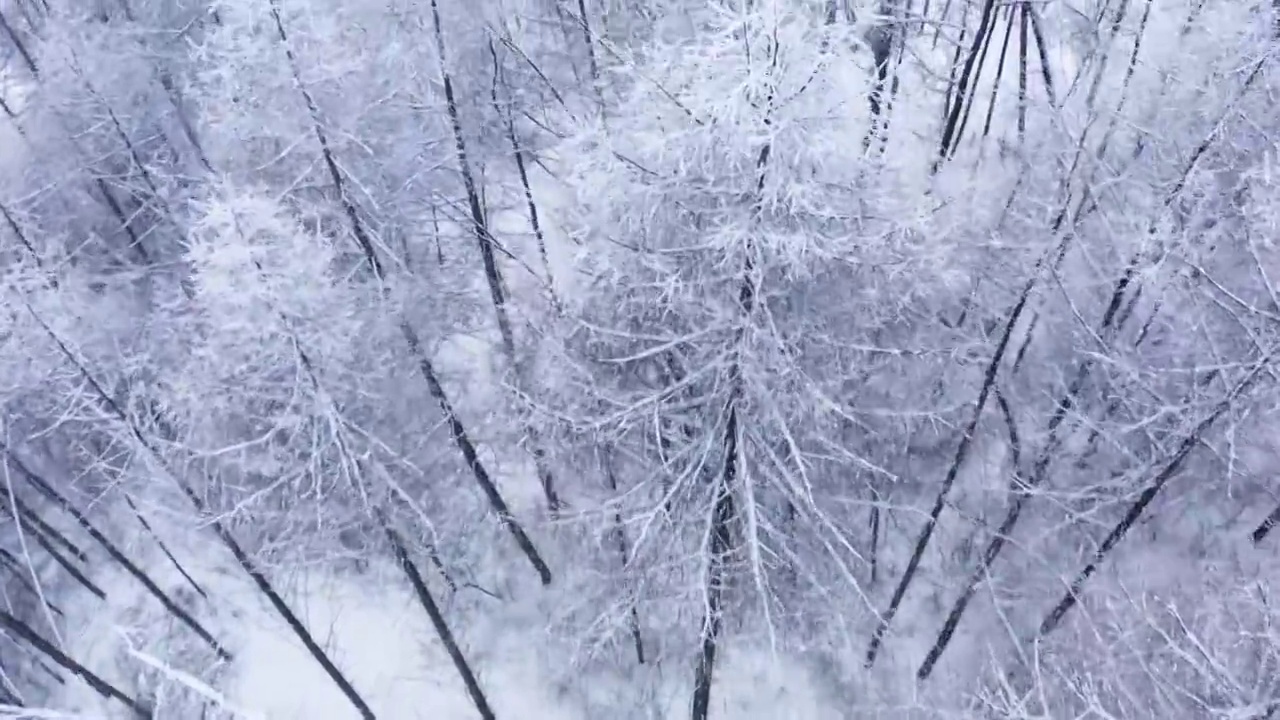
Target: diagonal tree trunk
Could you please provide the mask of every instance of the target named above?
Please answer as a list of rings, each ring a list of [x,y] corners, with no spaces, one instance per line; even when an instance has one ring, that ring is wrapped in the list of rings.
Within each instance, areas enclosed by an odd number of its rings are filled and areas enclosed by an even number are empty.
[[[145,531],[156,542],[157,546],[175,568],[192,588],[205,600],[209,600],[209,596],[174,556],[143,515],[128,493],[121,493],[124,501]]]
[[[119,423],[135,443],[177,487],[199,513],[209,519],[209,523],[219,538],[232,554],[240,568],[246,573],[307,649],[356,709],[364,720],[374,720],[375,716],[363,699],[315,640],[305,626],[271,584],[265,575],[249,557],[220,519],[213,514],[198,493],[173,470],[153,442],[149,440],[50,326],[28,305],[27,310],[56,346],[63,357],[80,376],[110,418]]]
[[[1280,505],[1278,505],[1255,529],[1251,534],[1251,539],[1254,545],[1261,543],[1267,536],[1280,520]]]
[[[1191,452],[1220,419],[1234,407],[1236,402],[1251,390],[1263,372],[1271,370],[1276,357],[1276,351],[1272,350],[1255,363],[1252,368],[1217,405],[1212,412],[1186,434],[1172,457],[1168,460],[1146,488],[1130,506],[1120,521],[1116,524],[1093,554],[1090,560],[1072,580],[1065,595],[1044,618],[1037,632],[1037,637],[1044,637],[1057,628],[1066,614],[1077,604],[1084,586],[1115,546],[1119,543],[1164,487],[1181,469]]]
[[[469,207],[472,232],[481,254],[487,285],[495,311],[504,354],[515,376],[517,389],[523,390],[526,385],[523,366],[517,355],[514,335],[507,308],[507,292],[493,249],[494,240],[484,213],[469,159],[451,75],[448,69],[448,59],[436,0],[432,0],[431,5],[435,39],[439,60],[447,111],[455,143],[455,153]],[[525,430],[530,439],[530,451],[548,508],[553,516],[559,513],[562,507],[538,430],[529,423],[525,423]],[[537,216],[512,125],[508,124],[508,130],[516,155],[536,232],[541,233],[537,226]]]
[[[43,534],[83,563],[88,559],[86,553],[59,531],[53,528],[40,518],[38,514],[9,489],[7,493],[0,490],[0,510],[8,508],[7,512],[32,532]]]
[[[18,35],[3,12],[0,12],[0,28],[8,38],[22,58],[33,78],[39,79],[40,72],[36,62],[23,39]]]
[[[0,608],[0,626],[27,643],[60,666],[83,679],[92,689],[104,697],[118,701],[135,712],[138,717],[148,719],[153,717],[151,709],[138,700],[126,694],[65,654],[20,620],[4,610]]]
[[[7,455],[9,464],[30,484],[56,503],[76,521],[94,540],[98,542],[110,557],[143,585],[169,612],[186,625],[211,647],[221,659],[228,662],[232,660],[231,654],[196,620],[163,591],[148,575],[126,557],[122,551],[104,535],[77,509],[68,500],[32,471],[4,444],[0,442],[0,451]]]
[[[493,65],[493,73],[492,102],[497,113],[503,118],[503,122],[525,198],[527,212],[531,229],[533,231],[546,279],[548,293],[553,306],[557,312],[562,311],[562,305],[555,288],[555,281],[548,255],[538,209],[529,181],[524,151],[519,141],[515,127],[509,88],[505,105],[498,98],[498,88],[501,83],[505,88],[505,79],[501,71],[498,57],[491,39],[488,46]]]
[[[478,712],[483,720],[495,720],[495,715],[475,675],[457,643],[440,609],[407,552],[400,536],[383,517],[382,521],[385,534],[401,567],[410,580],[416,595],[427,613],[446,651],[463,681],[469,695]]]
[[[12,576],[37,599],[41,600],[41,593],[28,577],[21,561],[2,547],[0,547],[0,566],[8,567]],[[48,606],[53,613],[59,616],[65,616],[64,612],[57,606],[50,602]]]
[[[1096,207],[1088,204],[1087,192],[1079,205],[1070,226],[1052,251],[1039,260],[1009,316],[993,357],[988,365],[975,412],[963,435],[955,457],[943,482],[922,532],[918,539],[903,576],[895,590],[888,609],[883,615],[874,633],[867,653],[866,666],[873,666],[885,633],[893,620],[928,544],[962,462],[966,456],[983,409],[998,372],[998,367],[1006,351],[1011,334],[1045,268],[1057,268],[1064,258],[1074,236],[1072,231],[1087,208]],[[1168,192],[1161,204],[1162,210],[1172,207],[1177,201],[1191,176],[1208,150],[1221,137],[1223,124],[1220,120],[1206,136],[1185,163],[1178,180]],[[1116,314],[1133,287],[1146,254],[1141,251],[1130,259],[1114,288],[1107,315]],[[1260,76],[1265,62],[1258,61],[1239,89],[1235,98],[1225,109],[1221,117],[1234,112],[1236,103],[1243,98]],[[1069,196],[1053,222],[1052,232],[1059,233],[1069,213]],[[1155,232],[1154,221],[1147,231]],[[1082,152],[1083,145],[1076,152]]]
[[[970,576],[963,591],[951,609],[937,638],[917,672],[918,679],[923,680],[928,678],[941,655],[947,647],[980,582],[986,577],[1018,522],[1033,489],[1043,484],[1053,460],[1063,444],[1060,432],[1063,423],[1077,403],[1095,360],[1090,356],[1080,363],[1070,384],[1058,401],[1047,426],[1047,440],[1037,459],[1030,476],[1024,480],[1016,469],[1008,492],[1014,499],[1000,525],[988,543],[977,567]],[[1108,346],[1122,325],[1124,318],[1116,318],[1129,284],[1126,275],[1117,283],[1096,333]],[[997,392],[997,397],[1008,420],[1010,416],[1007,404]]]
[[[966,101],[973,92],[982,69],[981,59],[985,57],[996,15],[995,0],[985,0],[980,12],[979,26],[976,31],[957,82],[955,90],[944,125],[939,154],[940,160],[950,159],[958,146],[963,129],[963,120],[968,118],[964,110],[972,104]]]
[[[550,569],[510,510],[481,461],[466,429],[445,392],[416,332],[403,316],[398,324],[411,354],[415,359],[431,394],[437,401],[445,417],[455,443],[493,510],[538,574],[544,585],[549,585],[553,579]],[[351,226],[352,232],[372,272],[385,292],[385,271],[355,206],[346,193],[345,184],[322,125],[318,106],[302,82],[296,58],[293,52],[279,11],[278,0],[271,0],[271,12],[297,87],[306,102],[326,166]]]
[[[87,577],[75,564],[56,548],[50,539],[21,512],[15,515],[21,529],[31,536],[42,549],[60,566],[80,584],[100,599],[106,600],[106,593]],[[0,511],[7,506],[0,501]]]

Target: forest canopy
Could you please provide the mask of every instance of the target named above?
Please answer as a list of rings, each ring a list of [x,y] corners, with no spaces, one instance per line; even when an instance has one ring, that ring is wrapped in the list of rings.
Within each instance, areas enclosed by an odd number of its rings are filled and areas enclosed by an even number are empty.
[[[1280,716],[1280,617],[1276,610],[1280,373],[1280,189],[1277,182],[1280,3],[1254,0],[530,0],[0,0],[0,717],[295,718],[1093,718],[1261,720]]]

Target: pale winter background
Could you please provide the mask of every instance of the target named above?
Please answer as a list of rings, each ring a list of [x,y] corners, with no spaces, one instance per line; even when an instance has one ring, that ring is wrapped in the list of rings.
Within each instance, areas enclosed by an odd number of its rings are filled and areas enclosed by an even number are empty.
[[[12,718],[690,720],[919,718],[1229,720],[1280,719],[1280,305],[1280,2],[1256,0],[0,0],[0,716]]]

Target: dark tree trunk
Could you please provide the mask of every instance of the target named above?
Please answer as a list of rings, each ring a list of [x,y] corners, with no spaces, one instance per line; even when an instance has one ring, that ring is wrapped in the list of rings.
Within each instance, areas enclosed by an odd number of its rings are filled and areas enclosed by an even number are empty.
[[[629,545],[625,527],[620,510],[615,509],[612,519],[613,523],[613,533],[617,547],[621,569],[624,574],[627,570],[629,565]],[[639,664],[645,664],[645,654],[638,609],[636,600],[632,599],[629,603],[628,616],[628,625],[637,659]],[[604,469],[609,490],[616,496],[618,487],[611,460],[611,450],[605,450],[604,463]]]
[[[1217,405],[1213,411],[1186,434],[1172,458],[1164,465],[1148,486],[1130,506],[1125,514],[1094,552],[1090,560],[1071,582],[1068,591],[1043,620],[1037,634],[1038,638],[1047,635],[1057,628],[1063,618],[1077,603],[1084,586],[1110,552],[1124,537],[1158,495],[1160,491],[1181,469],[1185,461],[1204,436],[1233,406],[1238,399],[1248,392],[1261,374],[1271,369],[1275,355],[1274,351],[1260,359],[1249,372]]]
[[[41,596],[39,589],[33,584],[23,563],[17,558],[0,546],[0,566],[8,566],[14,578],[38,600]],[[58,606],[48,601],[47,606],[51,611],[60,616],[64,616],[63,612]]]
[[[551,572],[521,526],[516,520],[478,457],[474,445],[445,392],[419,338],[407,320],[401,318],[399,324],[401,332],[433,397],[437,400],[450,427],[451,435],[490,505],[535,569],[544,585],[550,584],[552,580]],[[288,37],[278,10],[278,4],[273,0],[272,14],[295,79],[312,115],[313,127],[332,180],[342,203],[356,240],[375,278],[382,284],[387,276],[354,205],[347,197],[344,182],[335,160],[322,126],[318,108],[310,94],[302,84],[295,57],[289,46]]]
[[[20,620],[4,610],[0,608],[0,626],[8,630],[65,669],[80,677],[94,690],[104,697],[116,700],[133,710],[140,718],[152,718],[151,709],[141,702],[131,697],[104,680],[62,652]]]
[[[106,600],[106,593],[89,579],[75,564],[56,549],[51,541],[38,529],[24,519],[20,521],[20,526],[24,527],[28,535],[65,570],[79,583],[100,599]]]
[[[495,720],[495,716],[469,664],[462,653],[438,606],[409,555],[400,537],[383,516],[381,520],[385,534],[402,569],[409,579],[417,597],[430,619],[435,630],[463,681],[469,695],[478,712],[483,720]]]
[[[511,147],[513,157],[524,194],[530,226],[534,234],[538,250],[546,277],[549,296],[555,309],[560,312],[562,306],[555,289],[554,281],[538,210],[530,184],[523,150],[517,136],[509,97],[505,108],[499,100],[497,89],[499,85],[501,73],[498,58],[491,40],[489,48],[493,63],[494,79],[492,98],[495,109],[503,119],[507,137]]]
[[[496,315],[505,355],[514,366],[515,358],[514,338],[506,306],[506,292],[493,248],[493,242],[483,210],[478,189],[469,160],[451,76],[447,68],[447,60],[437,3],[433,0],[431,4],[436,46],[440,58],[442,81],[447,110],[454,139],[456,158],[463,183],[470,215],[471,229],[481,255],[487,284]]]
[[[726,567],[732,547],[730,525],[735,515],[732,489],[736,481],[738,449],[737,445],[738,419],[736,407],[731,407],[726,425],[724,443],[725,465],[715,488],[710,529],[709,564],[706,581],[706,604],[702,626],[701,647],[696,664],[691,716],[691,720],[708,720],[713,675],[723,621],[723,595],[726,578]]]
[[[114,197],[105,181],[101,178],[96,178],[95,184],[103,199],[120,224],[120,228],[129,236],[129,242],[128,248],[137,254],[138,260],[143,264],[148,266],[151,262],[150,253],[142,242],[138,234],[134,229],[132,220],[125,213],[118,200]]]
[[[365,720],[374,720],[374,714],[355,689],[317,643],[305,627],[219,519],[210,511],[205,502],[191,487],[174,472],[154,444],[149,440],[53,330],[31,311],[31,315],[55,343],[66,360],[78,373],[106,411],[128,431],[134,441],[174,483],[197,511],[209,519],[210,525],[241,567],[289,626],[307,649]]]
[[[1252,543],[1256,544],[1262,542],[1280,520],[1280,504],[1260,523],[1251,534]]]
[[[0,511],[5,511],[18,520],[34,534],[42,534],[54,541],[78,560],[83,563],[88,559],[86,553],[59,531],[45,523],[34,510],[20,499],[16,493],[12,495],[0,488]]]
[[[552,573],[532,542],[509,509],[493,481],[480,461],[478,454],[466,430],[446,396],[434,370],[422,349],[416,333],[406,322],[401,322],[401,329],[412,351],[417,358],[421,373],[426,380],[430,391],[439,404],[450,428],[451,434],[473,475],[498,517],[537,572],[544,586],[552,583]]]
[[[1040,452],[1030,476],[1024,480],[1016,469],[1008,492],[1014,500],[1000,526],[989,542],[977,568],[970,576],[962,593],[950,612],[943,627],[917,673],[919,679],[926,679],[949,643],[980,582],[987,574],[1016,525],[1033,488],[1040,486],[1048,475],[1050,465],[1061,447],[1061,426],[1077,403],[1093,365],[1093,358],[1088,358],[1081,362],[1065,393],[1059,399],[1047,426],[1045,446]],[[1117,283],[1096,333],[1108,346],[1119,330],[1124,318],[1117,322],[1117,315],[1129,286],[1128,275],[1124,275]],[[1018,443],[1009,406],[997,389],[997,398],[1011,431],[1011,442]]]
[[[1015,15],[1019,13],[1017,6],[1011,6],[1008,13],[1008,20],[996,68],[996,72],[985,118],[983,125],[982,135],[984,139],[989,136],[1006,59],[1015,23]]]
[[[203,626],[173,600],[144,572],[132,562],[75,507],[45,481],[37,476],[8,448],[0,444],[0,449],[8,456],[10,464],[22,477],[56,503],[76,521],[93,539],[99,543],[109,556],[145,587],[168,611],[185,624],[203,640],[225,661],[232,661],[232,656]]]
[[[4,14],[0,11],[0,27],[23,59],[32,76],[39,79],[39,69],[33,57],[22,38],[18,35]]]
[[[6,206],[0,203],[0,212],[10,230],[28,252],[33,260],[37,268],[43,271],[45,270],[43,260],[20,226],[15,219]],[[56,279],[51,279],[51,284],[55,289],[57,288]]]
[[[447,110],[455,143],[456,158],[463,183],[471,218],[471,229],[481,254],[484,271],[502,342],[504,354],[516,379],[517,387],[524,387],[523,369],[516,352],[515,339],[507,308],[507,292],[493,248],[494,242],[483,208],[477,184],[471,168],[451,75],[448,70],[446,52],[437,3],[433,0],[431,4],[436,46],[440,58],[442,81]],[[549,468],[538,430],[531,423],[525,423],[526,434],[529,438],[529,448],[549,511],[554,517],[563,508],[555,486],[554,478]],[[541,234],[518,143],[508,115],[507,129],[516,157],[531,214],[531,220],[541,242]],[[496,107],[497,58],[494,53],[495,71],[493,101]]]
[[[210,597],[186,570],[171,552],[142,514],[130,496],[126,493],[122,493],[124,500],[140,524],[156,543],[160,550],[194,590],[207,601]]]
[[[982,68],[981,60],[985,56],[996,14],[995,0],[985,0],[981,13],[979,24],[957,83],[950,108],[944,126],[939,156],[942,161],[950,158],[957,148],[963,129],[963,120],[967,120],[967,115],[964,111],[971,103],[965,102],[976,84]]]
[[[1048,268],[1056,269],[1062,261],[1071,245],[1073,233],[1065,232],[1051,251],[1038,260],[1013,307],[1008,312],[1003,331],[984,372],[984,378],[972,416],[966,426],[954,456],[910,557],[906,568],[891,598],[890,603],[873,633],[865,661],[867,668],[874,664],[885,635],[902,603],[906,592],[918,568],[959,471],[969,452],[988,399],[994,392],[999,369],[1008,351],[1013,332],[1026,308],[1043,272]],[[1051,226],[1052,234],[1058,234],[1070,214],[1070,197],[1060,208]],[[1117,291],[1122,298],[1132,278],[1132,264],[1117,285]]]
[[[868,667],[874,664],[885,635],[893,620],[918,569],[959,471],[969,453],[986,403],[994,387],[999,368],[1008,347],[1013,331],[1025,308],[1038,279],[1039,266],[1034,276],[1026,283],[1018,300],[1008,315],[1003,332],[984,373],[984,378],[973,413],[963,432],[955,454],[944,478],[922,530],[918,537],[906,568],[892,595],[888,608],[882,615],[869,644],[865,662]]]

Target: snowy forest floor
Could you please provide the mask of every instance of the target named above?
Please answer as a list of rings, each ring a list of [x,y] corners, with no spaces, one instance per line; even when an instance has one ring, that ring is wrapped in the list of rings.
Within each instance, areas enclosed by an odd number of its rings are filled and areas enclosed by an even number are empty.
[[[197,706],[207,706],[198,717],[235,717],[286,720],[357,718],[357,713],[262,596],[217,545],[191,535],[178,542],[169,534],[171,550],[211,598],[200,599],[159,552],[144,569],[172,596],[179,597],[235,657],[229,664],[190,667],[195,639],[123,570],[94,577],[111,602],[96,602],[86,591],[67,616],[62,642],[91,671],[153,706],[157,717],[194,717]],[[447,656],[398,570],[389,564],[371,563],[361,571],[319,567],[277,572],[273,578],[287,601],[380,718],[438,720],[477,716]],[[467,609],[463,594],[442,601],[497,715],[538,720],[573,720],[602,717],[673,718],[685,716],[690,674],[686,666],[577,667],[570,651],[553,658],[557,649],[539,619],[539,605],[557,602],[554,588],[543,595],[531,586],[520,601],[485,600]],[[729,650],[717,674],[713,716],[724,718],[834,718],[845,716],[821,703],[821,695],[800,667],[766,651]],[[44,703],[51,711],[17,717],[130,717],[121,706],[96,695],[87,685],[69,676]]]

